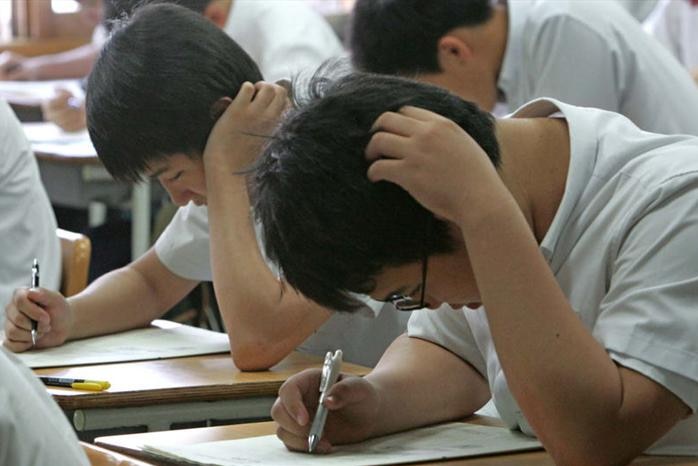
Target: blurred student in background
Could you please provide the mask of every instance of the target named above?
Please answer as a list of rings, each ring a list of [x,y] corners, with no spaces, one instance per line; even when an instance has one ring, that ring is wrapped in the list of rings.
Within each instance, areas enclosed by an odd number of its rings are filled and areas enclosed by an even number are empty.
[[[354,9],[349,43],[355,67],[365,71],[408,76],[446,88],[463,98],[477,103],[481,108],[492,111],[497,102],[505,102],[512,111],[535,97],[552,97],[567,103],[604,109],[623,114],[644,130],[667,134],[680,133],[698,135],[698,90],[681,66],[657,41],[645,34],[637,20],[615,2],[586,2],[567,0],[517,0],[494,5],[488,0],[453,0],[426,3],[419,0],[358,0]]]

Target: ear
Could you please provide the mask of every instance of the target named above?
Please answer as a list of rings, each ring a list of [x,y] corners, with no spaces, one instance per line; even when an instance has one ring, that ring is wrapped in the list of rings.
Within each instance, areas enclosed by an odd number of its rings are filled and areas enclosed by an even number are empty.
[[[209,113],[213,121],[217,121],[223,113],[232,102],[231,98],[227,96],[224,96],[215,101],[211,106]]]
[[[462,66],[472,59],[473,55],[473,51],[469,44],[462,39],[454,35],[445,35],[439,39],[437,46],[438,62],[442,69],[446,71],[447,70],[454,66]]]
[[[218,27],[223,28],[227,22],[228,19],[229,9],[224,6],[219,0],[211,0],[205,7],[202,15]]]

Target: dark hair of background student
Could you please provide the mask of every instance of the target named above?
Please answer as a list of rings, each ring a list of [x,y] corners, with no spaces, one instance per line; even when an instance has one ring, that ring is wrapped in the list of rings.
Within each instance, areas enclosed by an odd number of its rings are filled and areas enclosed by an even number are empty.
[[[482,24],[492,16],[491,0],[356,0],[349,28],[349,48],[352,54],[352,62],[357,69],[376,73],[393,74],[409,76],[419,73],[433,73],[441,71],[437,57],[437,47],[439,39],[455,28]]]
[[[212,104],[225,95],[234,98],[244,81],[262,81],[262,75],[253,60],[228,36],[204,17],[184,7],[168,4],[153,4],[137,9],[125,25],[116,27],[103,49],[89,77],[86,96],[87,122],[90,137],[104,166],[117,180],[138,181],[152,162],[178,154],[200,157],[216,118],[211,113]]]
[[[251,181],[252,198],[257,218],[262,224],[262,235],[268,258],[279,264],[288,283],[307,297],[331,309],[350,311],[360,306],[349,292],[368,293],[374,288],[373,278],[386,266],[396,266],[423,260],[423,256],[453,251],[454,243],[446,223],[435,218],[398,185],[387,182],[372,183],[366,176],[368,165],[364,152],[372,134],[371,127],[378,116],[387,111],[396,111],[407,105],[425,108],[453,120],[479,143],[496,166],[499,162],[499,151],[494,129],[494,120],[488,113],[442,89],[396,77],[356,73],[334,80],[324,77],[321,69],[310,82],[308,90],[294,89],[294,94],[306,96],[288,116],[271,139],[256,166]]]
[[[117,20],[124,16],[131,16],[134,11],[147,5],[158,3],[164,3],[175,4],[187,8],[200,14],[204,12],[206,8],[213,0],[103,0],[105,7],[105,19],[109,21]]]

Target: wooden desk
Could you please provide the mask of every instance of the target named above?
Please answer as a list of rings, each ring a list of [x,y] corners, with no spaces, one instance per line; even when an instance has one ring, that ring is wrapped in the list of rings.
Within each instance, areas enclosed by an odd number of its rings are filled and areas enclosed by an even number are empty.
[[[87,456],[91,466],[151,466],[151,464],[102,448],[82,442],[80,442]]]
[[[229,354],[221,354],[125,363],[38,369],[34,371],[39,375],[107,380],[111,383],[111,388],[103,392],[90,392],[54,387],[47,388],[59,405],[72,419],[73,426],[79,433],[106,429],[144,427],[149,431],[169,430],[173,423],[198,422],[210,424],[211,420],[234,421],[269,419],[271,406],[282,383],[290,376],[306,368],[322,366],[322,358],[295,352],[268,371],[242,372],[234,366]],[[369,368],[348,363],[343,365],[343,371],[357,375],[369,373]],[[90,438],[88,434],[83,434],[82,439]]]
[[[272,421],[259,423],[243,424],[140,434],[99,437],[94,440],[96,444],[108,449],[148,461],[154,464],[166,466],[170,464],[161,460],[155,460],[143,452],[144,445],[151,444],[167,444],[188,445],[213,441],[227,440],[275,434],[275,425]],[[441,461],[417,464],[445,466],[554,466],[552,459],[545,451],[529,452]],[[631,465],[657,466],[662,465],[685,466],[698,466],[698,458],[686,457],[644,456],[635,460]],[[481,416],[475,416],[465,421],[484,425],[503,426],[498,419]]]

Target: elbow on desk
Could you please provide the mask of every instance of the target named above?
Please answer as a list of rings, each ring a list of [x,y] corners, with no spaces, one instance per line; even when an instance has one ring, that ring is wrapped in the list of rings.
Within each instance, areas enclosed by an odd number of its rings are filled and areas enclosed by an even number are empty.
[[[234,343],[231,338],[230,345],[230,353],[234,364],[240,371],[262,371],[267,370],[278,363],[291,352],[279,348],[279,344],[274,344],[257,341],[240,342]]]
[[[642,448],[625,444],[620,447],[615,443],[613,434],[609,434],[602,436],[594,435],[582,436],[580,432],[567,437],[561,436],[553,442],[543,442],[546,449],[553,459],[556,465],[581,466],[593,465],[598,466],[615,466],[628,464],[642,453]]]

